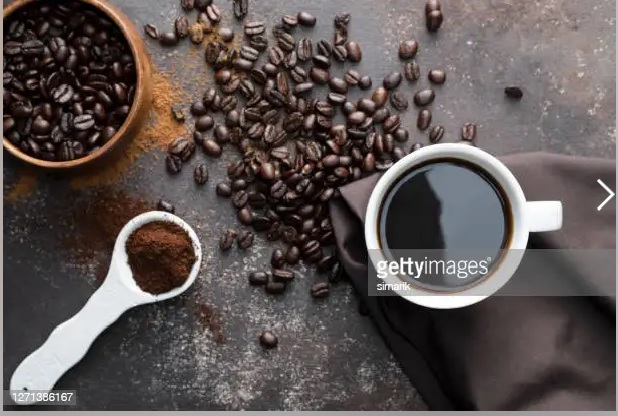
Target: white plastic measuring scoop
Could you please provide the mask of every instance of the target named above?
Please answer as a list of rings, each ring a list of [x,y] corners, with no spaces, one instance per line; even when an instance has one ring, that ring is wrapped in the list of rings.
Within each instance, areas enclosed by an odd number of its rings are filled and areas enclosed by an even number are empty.
[[[201,245],[195,232],[188,224],[176,216],[165,212],[153,211],[135,217],[123,227],[116,240],[109,270],[104,282],[77,314],[54,329],[44,344],[23,360],[14,372],[10,382],[10,391],[50,391],[61,376],[83,358],[93,342],[106,328],[114,322],[126,311],[136,306],[160,301],[172,298],[184,292],[193,284],[199,271],[202,257]],[[125,246],[128,237],[141,226],[154,221],[171,222],[183,228],[187,233],[192,241],[196,259],[188,278],[183,285],[168,292],[156,295],[142,291],[135,282],[129,266]],[[34,402],[21,402],[18,404],[33,404]]]

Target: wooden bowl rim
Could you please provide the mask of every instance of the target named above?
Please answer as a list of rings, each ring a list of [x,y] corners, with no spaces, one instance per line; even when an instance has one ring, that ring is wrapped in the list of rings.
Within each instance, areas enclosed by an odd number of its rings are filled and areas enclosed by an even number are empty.
[[[119,9],[103,0],[77,0],[96,8],[112,20],[120,29],[128,44],[134,59],[136,71],[136,92],[128,116],[114,136],[96,152],[78,159],[57,162],[38,159],[24,153],[16,146],[3,136],[3,145],[12,155],[25,162],[39,167],[51,169],[69,169],[88,164],[106,154],[119,142],[138,115],[139,104],[144,98],[144,91],[145,75],[141,59],[148,59],[140,56],[141,46],[137,44],[142,41],[129,18],[122,13]],[[7,19],[10,15],[26,5],[40,0],[17,0],[3,8],[3,21]],[[131,33],[135,33],[137,40],[132,38]]]

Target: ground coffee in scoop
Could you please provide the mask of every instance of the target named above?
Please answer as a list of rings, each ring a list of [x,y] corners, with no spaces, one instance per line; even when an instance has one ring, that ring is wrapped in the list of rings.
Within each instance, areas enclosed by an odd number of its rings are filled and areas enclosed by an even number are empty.
[[[159,294],[167,292],[182,285],[188,278],[192,267],[196,259],[191,239],[183,228],[175,224],[161,221],[156,221],[144,225],[131,234],[127,240],[126,247],[129,264],[136,282],[143,291],[154,294]]]

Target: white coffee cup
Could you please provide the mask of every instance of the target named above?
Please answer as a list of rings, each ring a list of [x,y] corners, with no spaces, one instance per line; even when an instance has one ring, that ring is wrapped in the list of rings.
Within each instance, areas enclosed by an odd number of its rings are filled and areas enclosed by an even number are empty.
[[[518,268],[527,245],[530,232],[541,232],[557,230],[562,227],[562,203],[558,201],[527,201],[519,183],[510,170],[500,161],[491,155],[473,146],[466,144],[447,143],[428,146],[411,153],[396,163],[382,175],[371,194],[365,218],[365,239],[370,258],[377,271],[379,263],[387,260],[379,241],[378,230],[381,207],[391,186],[408,172],[416,167],[438,159],[448,159],[459,160],[470,165],[477,166],[491,176],[503,191],[511,209],[512,227],[508,246],[502,248],[502,256],[500,260],[483,280],[471,287],[463,289],[455,294],[451,293],[430,292],[419,287],[415,286],[400,290],[394,289],[397,294],[414,303],[431,308],[444,309],[460,308],[477,303],[493,294],[508,282]],[[402,278],[396,275],[387,273],[383,281],[397,287],[402,283]]]

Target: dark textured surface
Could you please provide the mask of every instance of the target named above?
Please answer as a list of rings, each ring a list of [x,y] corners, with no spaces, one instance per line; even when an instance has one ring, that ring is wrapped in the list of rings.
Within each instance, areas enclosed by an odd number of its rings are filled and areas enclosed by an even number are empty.
[[[117,186],[154,200],[164,197],[177,203],[177,213],[196,228],[204,248],[203,270],[191,293],[178,299],[130,311],[98,338],[85,358],[61,379],[56,388],[78,390],[78,409],[189,409],[423,409],[423,403],[399,368],[367,318],[358,315],[353,290],[346,284],[338,285],[330,298],[316,303],[308,295],[309,287],[318,277],[301,266],[302,275],[282,298],[272,298],[246,284],[246,273],[269,262],[270,246],[261,237],[247,255],[235,251],[221,258],[216,247],[220,227],[236,225],[228,203],[215,197],[214,186],[225,174],[225,162],[233,159],[235,151],[229,150],[220,161],[209,161],[211,179],[205,187],[196,191],[188,168],[180,177],[168,179],[155,155],[144,155],[141,165]],[[562,153],[615,158],[615,3],[606,0],[593,3],[556,0],[543,2],[501,1],[444,2],[445,23],[437,36],[429,36],[424,29],[423,1],[288,1],[251,1],[250,17],[274,23],[281,14],[305,8],[319,16],[314,38],[331,38],[333,13],[343,10],[352,11],[350,37],[359,41],[365,54],[357,69],[374,77],[374,85],[400,64],[396,55],[400,37],[415,37],[421,44],[419,60],[424,75],[431,68],[445,68],[449,79],[437,89],[433,121],[446,127],[445,141],[456,141],[464,121],[479,123],[478,144],[495,155],[540,150]],[[43,342],[51,330],[78,310],[95,289],[93,269],[70,263],[58,248],[60,236],[70,235],[73,225],[69,210],[76,199],[88,198],[92,190],[73,190],[63,181],[40,177],[33,192],[16,202],[4,202],[4,386],[20,361]],[[189,81],[203,71],[201,53],[182,59],[188,43],[175,50],[164,50],[148,40],[151,57],[158,66],[176,74],[190,95],[202,95]],[[126,0],[114,2],[140,27],[149,22],[171,29],[173,18],[181,12],[178,2]],[[198,300],[210,304],[221,316],[226,342],[219,345],[194,317]],[[21,172],[16,162],[4,154],[4,194],[19,180]],[[280,337],[278,349],[264,352],[257,341],[260,332],[271,327]],[[508,102],[501,91],[506,84],[521,84],[525,94],[521,102]],[[426,135],[415,130],[416,110],[411,108],[404,116],[404,125],[411,130],[412,141],[426,141]],[[231,18],[231,2],[219,1],[226,24],[241,30]],[[427,83],[425,76],[414,88],[404,82],[399,90],[408,96]]]

